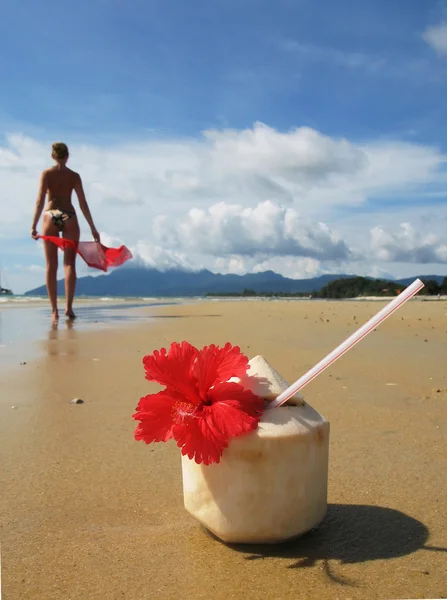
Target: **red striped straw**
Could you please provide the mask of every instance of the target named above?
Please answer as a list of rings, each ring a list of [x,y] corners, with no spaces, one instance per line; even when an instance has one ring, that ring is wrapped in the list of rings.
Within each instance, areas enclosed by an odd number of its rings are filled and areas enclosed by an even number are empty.
[[[408,300],[423,288],[425,284],[419,279],[416,280],[374,316],[316,365],[280,394],[269,404],[268,408],[275,408],[280,406],[320,374],[367,335],[381,323],[398,309]]]

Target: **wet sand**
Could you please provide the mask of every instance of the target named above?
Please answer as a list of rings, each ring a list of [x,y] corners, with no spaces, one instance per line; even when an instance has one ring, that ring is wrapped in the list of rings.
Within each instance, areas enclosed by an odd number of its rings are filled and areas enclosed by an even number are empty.
[[[36,356],[36,348],[32,343],[45,337],[48,333],[48,324],[51,317],[51,310],[47,299],[35,301],[22,297],[0,303],[0,369],[2,364],[14,362],[18,355],[29,356]],[[76,301],[76,313],[79,318],[76,322],[76,331],[97,330],[138,321],[147,316],[149,308],[165,305],[169,306],[184,303],[184,299],[178,298],[163,299],[131,300],[106,298],[102,299],[81,299]],[[60,310],[60,328],[62,330],[66,321],[63,310]],[[64,306],[61,299],[60,305]]]
[[[3,372],[0,406],[0,528],[3,599],[85,600],[208,599],[295,599],[447,598],[446,474],[447,470],[447,302],[410,302],[304,390],[306,400],[331,421],[328,514],[320,527],[297,541],[282,546],[229,548],[209,536],[183,509],[179,451],[173,443],[150,445],[133,441],[134,421],[130,418],[140,397],[159,388],[145,381],[141,358],[160,346],[185,339],[198,346],[231,341],[251,356],[262,353],[288,379],[293,381],[382,307],[378,302],[252,302],[215,302],[147,309],[152,318],[122,328],[88,332],[76,328],[51,330],[40,346],[40,354]],[[85,404],[69,404],[73,397],[83,397]]]

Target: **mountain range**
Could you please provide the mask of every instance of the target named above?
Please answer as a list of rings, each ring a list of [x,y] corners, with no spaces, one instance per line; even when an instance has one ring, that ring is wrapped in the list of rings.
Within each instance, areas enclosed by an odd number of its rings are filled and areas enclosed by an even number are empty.
[[[332,281],[343,278],[355,277],[354,275],[338,274],[328,274],[313,278],[305,279],[293,279],[285,277],[272,271],[240,275],[230,274],[225,275],[213,273],[208,270],[202,270],[195,272],[173,269],[162,271],[153,268],[135,267],[129,267],[116,270],[106,275],[80,277],[77,282],[76,295],[97,296],[155,297],[202,296],[209,293],[215,294],[240,293],[247,289],[263,293],[269,292],[278,293],[309,293],[319,290]],[[28,291],[25,295],[46,295],[46,286],[42,286]],[[436,275],[420,276],[424,280],[433,279],[440,284],[444,277]],[[391,280],[408,286],[417,276],[408,278],[396,280]],[[64,294],[64,283],[62,279],[58,283],[58,294]]]

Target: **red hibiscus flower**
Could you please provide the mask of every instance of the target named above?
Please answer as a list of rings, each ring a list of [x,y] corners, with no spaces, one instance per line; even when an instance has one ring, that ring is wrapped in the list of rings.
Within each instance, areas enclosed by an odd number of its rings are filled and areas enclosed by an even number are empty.
[[[150,443],[175,439],[183,454],[201,464],[219,463],[223,450],[228,446],[229,439],[256,429],[263,409],[263,400],[237,383],[228,383],[228,378],[244,376],[248,368],[248,358],[241,353],[239,348],[227,343],[223,348],[213,345],[205,347],[200,351],[187,342],[172,343],[168,352],[164,348],[143,359],[147,379],[166,386],[164,390],[144,397],[140,400],[133,418],[140,422],[135,431],[135,439]]]

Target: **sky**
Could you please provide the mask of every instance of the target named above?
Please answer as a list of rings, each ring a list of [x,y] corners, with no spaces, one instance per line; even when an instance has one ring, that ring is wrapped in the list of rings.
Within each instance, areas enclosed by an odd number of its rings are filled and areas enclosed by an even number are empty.
[[[397,0],[140,0],[57,0],[3,0],[0,27],[0,259],[3,281],[18,294],[44,283],[45,266],[41,242],[32,241],[30,232],[40,172],[51,165],[51,142],[64,141],[70,146],[70,167],[81,175],[94,221],[106,245],[126,244],[135,254],[133,263],[153,267],[240,273],[272,270],[297,279],[328,273],[349,273],[383,278],[447,273],[447,1]],[[80,213],[82,240],[92,237]],[[79,264],[79,276],[92,271]]]

